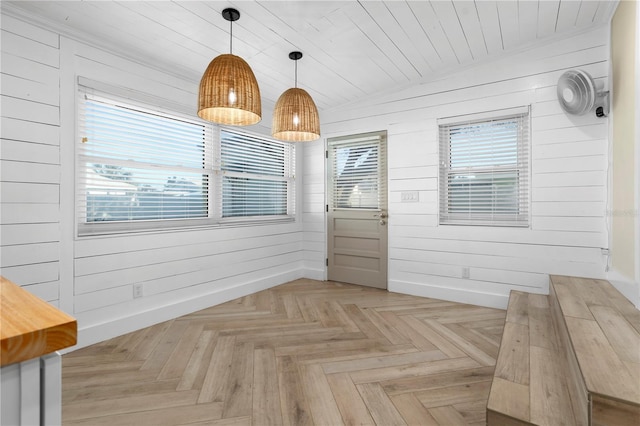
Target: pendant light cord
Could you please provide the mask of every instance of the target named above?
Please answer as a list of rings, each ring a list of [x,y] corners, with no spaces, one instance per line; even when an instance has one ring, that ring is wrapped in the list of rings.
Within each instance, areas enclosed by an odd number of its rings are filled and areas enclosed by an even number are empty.
[[[297,65],[298,61],[297,59],[293,62],[295,62],[295,77],[294,82],[295,80],[295,86],[293,87],[297,88]]]
[[[234,21],[230,20],[230,54],[232,54],[233,36],[233,22]]]

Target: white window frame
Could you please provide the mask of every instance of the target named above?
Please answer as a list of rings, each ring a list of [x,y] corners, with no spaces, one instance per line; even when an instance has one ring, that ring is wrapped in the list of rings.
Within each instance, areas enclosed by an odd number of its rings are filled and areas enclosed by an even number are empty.
[[[438,119],[439,140],[439,225],[458,225],[512,227],[530,227],[530,169],[530,147],[531,143],[530,128],[530,110],[529,106],[520,107],[460,116]],[[503,164],[489,165],[485,162],[476,167],[472,166],[454,168],[451,164],[451,143],[450,130],[497,122],[515,120],[518,124],[516,151],[512,154],[517,158],[513,164]],[[489,213],[478,207],[478,211],[455,212],[451,205],[449,197],[451,192],[449,184],[454,176],[480,174],[490,176],[513,172],[518,176],[516,186],[516,211],[511,214],[498,208]]]
[[[143,97],[144,101],[139,101],[134,97],[123,96],[128,91],[115,89],[110,93],[103,88],[97,89],[81,84],[88,80],[80,79],[77,88],[77,114],[75,160],[75,213],[76,235],[81,237],[148,232],[183,230],[206,227],[235,226],[244,226],[290,222],[295,221],[295,203],[296,183],[295,174],[296,150],[294,144],[279,141],[254,133],[219,126],[181,112],[172,111],[151,105],[152,97]],[[81,145],[85,136],[81,124],[81,104],[86,97],[96,99],[140,111],[205,126],[207,130],[203,157],[208,169],[203,168],[203,174],[209,174],[207,217],[200,218],[152,219],[154,220],[139,219],[118,221],[86,222],[86,201],[83,201],[82,192],[86,192],[81,172],[87,163],[95,163],[96,157],[84,157]],[[288,156],[287,163],[287,213],[282,215],[246,216],[222,217],[222,171],[220,166],[221,144],[220,135],[223,130],[253,138],[283,145]]]

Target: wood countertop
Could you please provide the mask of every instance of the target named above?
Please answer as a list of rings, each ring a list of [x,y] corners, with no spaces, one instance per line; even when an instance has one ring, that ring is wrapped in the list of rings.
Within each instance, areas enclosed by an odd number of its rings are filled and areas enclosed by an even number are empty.
[[[35,358],[77,344],[77,320],[18,286],[9,280],[0,276],[0,366],[6,365]]]

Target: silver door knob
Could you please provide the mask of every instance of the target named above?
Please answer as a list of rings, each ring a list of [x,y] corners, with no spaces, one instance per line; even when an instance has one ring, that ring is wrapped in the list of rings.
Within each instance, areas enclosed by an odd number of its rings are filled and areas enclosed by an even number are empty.
[[[382,218],[379,222],[380,225],[385,225],[386,223],[387,222],[383,219]]]
[[[374,217],[378,217],[382,219],[386,218],[387,216],[388,215],[384,212],[380,212],[379,214],[374,214],[373,218]]]

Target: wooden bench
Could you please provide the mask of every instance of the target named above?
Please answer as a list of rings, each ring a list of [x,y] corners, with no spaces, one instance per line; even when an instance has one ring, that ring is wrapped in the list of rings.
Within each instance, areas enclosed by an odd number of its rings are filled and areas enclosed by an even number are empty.
[[[607,281],[559,276],[550,276],[550,296],[511,291],[505,326],[487,407],[487,425],[640,425],[640,312]]]

